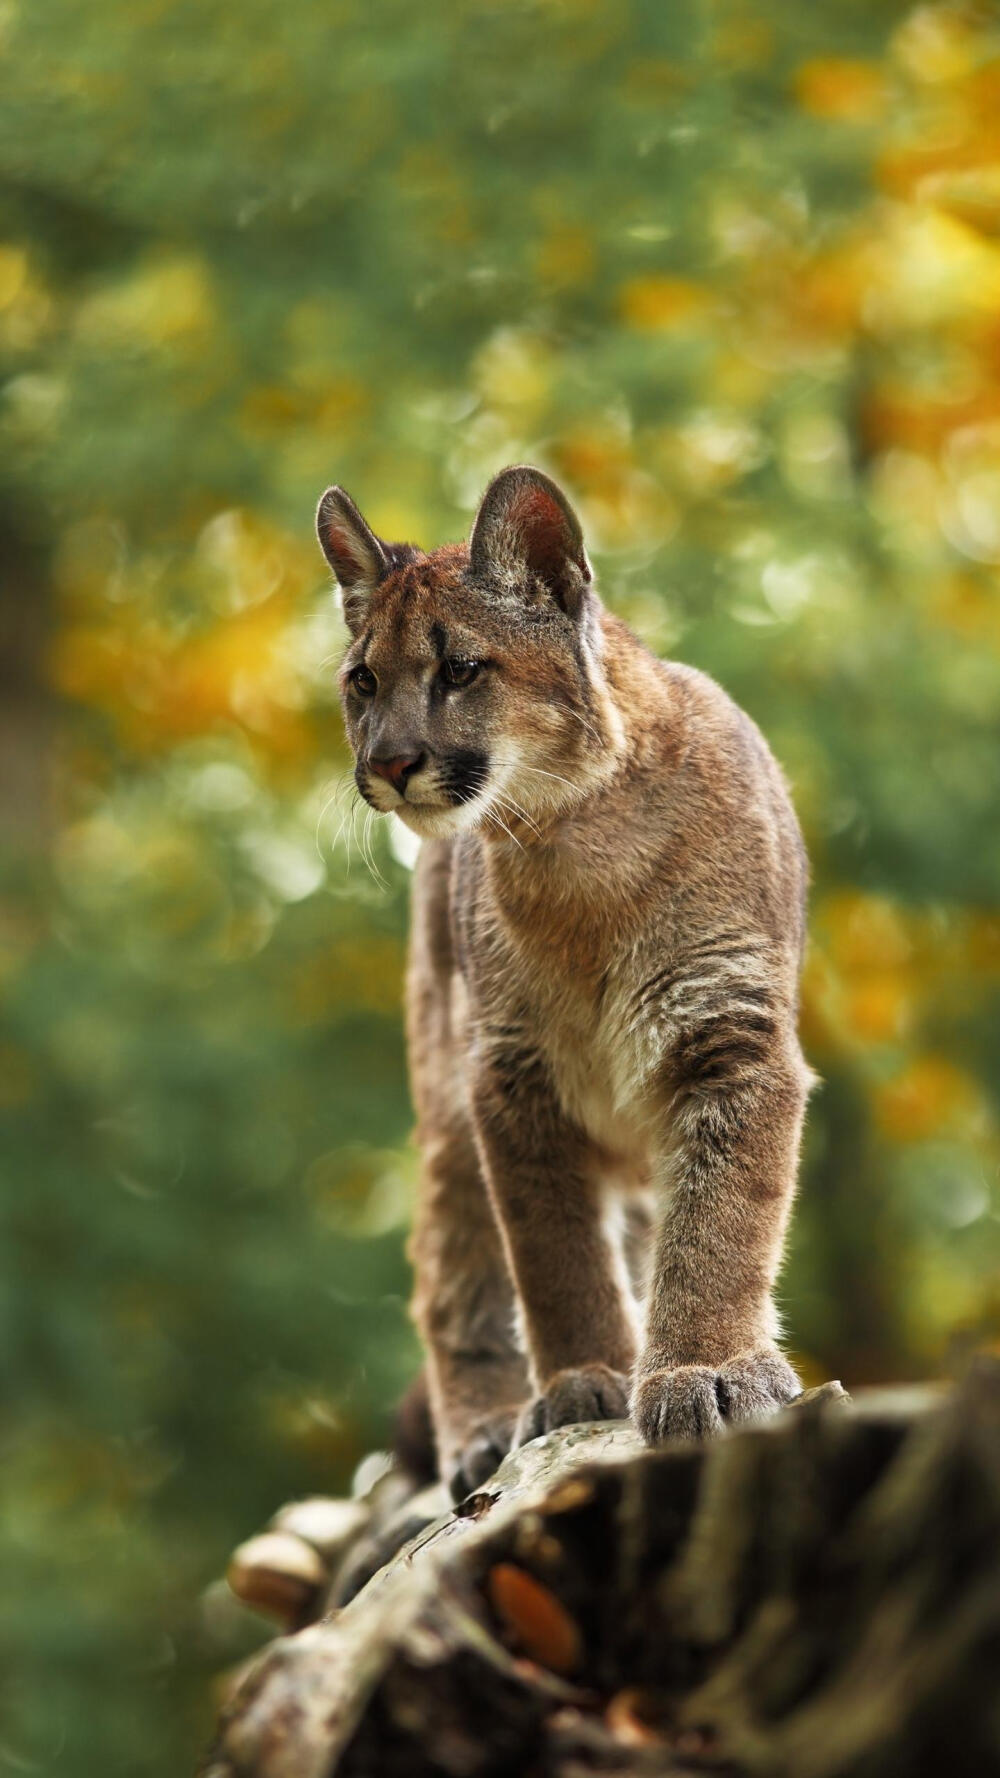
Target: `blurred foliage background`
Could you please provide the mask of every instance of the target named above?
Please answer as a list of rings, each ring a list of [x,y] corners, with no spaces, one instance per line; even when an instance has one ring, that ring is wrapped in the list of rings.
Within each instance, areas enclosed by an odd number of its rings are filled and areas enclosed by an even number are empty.
[[[561,476],[583,512],[604,595],[653,645],[714,672],[762,724],[791,778],[815,870],[803,1036],[825,1085],[814,1101],[784,1298],[790,1340],[808,1376],[861,1381],[941,1373],[997,1329],[1000,879],[1000,16],[986,5],[902,6],[883,0],[509,0],[330,0],[137,0],[133,8],[4,0],[0,8],[0,728],[3,1219],[0,1284],[6,1381],[0,1487],[9,1591],[0,1682],[0,1769],[36,1775],[188,1771],[210,1720],[210,1678],[261,1634],[213,1584],[231,1547],[291,1494],[342,1488],[416,1364],[403,1245],[414,1170],[399,1018],[408,874],[383,825],[369,835],[385,888],[365,869],[341,790],[347,765],[333,688],[340,627],[310,525],[318,491],[345,482],[381,533],[430,545],[462,534],[487,475],[525,457]]]

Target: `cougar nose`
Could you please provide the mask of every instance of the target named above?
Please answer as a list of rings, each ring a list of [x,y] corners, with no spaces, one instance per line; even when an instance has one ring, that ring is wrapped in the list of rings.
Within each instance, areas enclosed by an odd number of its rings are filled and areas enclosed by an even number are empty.
[[[370,758],[368,762],[369,770],[388,781],[400,794],[404,793],[406,783],[409,777],[423,764],[425,755],[421,753],[413,756],[397,756],[390,758]]]

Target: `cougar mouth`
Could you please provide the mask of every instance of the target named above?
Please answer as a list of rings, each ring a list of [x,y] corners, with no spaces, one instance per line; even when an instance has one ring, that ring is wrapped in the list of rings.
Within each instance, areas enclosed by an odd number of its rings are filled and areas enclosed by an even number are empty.
[[[489,755],[479,749],[461,749],[429,762],[411,777],[401,789],[361,768],[356,771],[356,782],[365,801],[380,814],[394,813],[414,832],[424,837],[448,837],[475,826],[480,812],[478,806],[489,783],[491,771]]]

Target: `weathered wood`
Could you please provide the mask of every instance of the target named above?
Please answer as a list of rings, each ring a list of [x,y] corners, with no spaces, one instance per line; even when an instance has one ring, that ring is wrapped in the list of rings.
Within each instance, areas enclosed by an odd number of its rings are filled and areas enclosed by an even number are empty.
[[[264,1650],[226,1713],[206,1773],[212,1778],[424,1778],[495,1778],[708,1771],[785,1778],[916,1778],[1000,1770],[1000,1365],[983,1362],[955,1390],[878,1391],[848,1406],[830,1386],[767,1422],[709,1442],[645,1450],[625,1423],[564,1429],[509,1456],[488,1485],[459,1508],[419,1524],[441,1501],[430,1494],[384,1516],[359,1567],[360,1549],[341,1563],[331,1591],[346,1598],[371,1561],[417,1524],[416,1534],[339,1611]]]

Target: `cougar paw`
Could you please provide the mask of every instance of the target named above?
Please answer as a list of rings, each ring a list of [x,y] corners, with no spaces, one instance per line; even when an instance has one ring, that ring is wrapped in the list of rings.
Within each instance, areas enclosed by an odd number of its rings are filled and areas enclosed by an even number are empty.
[[[646,1443],[653,1444],[669,1438],[701,1438],[720,1432],[725,1426],[766,1417],[801,1394],[801,1383],[789,1363],[776,1348],[761,1348],[730,1359],[717,1368],[691,1365],[658,1370],[638,1380],[632,1400],[632,1419]]]
[[[628,1414],[628,1398],[629,1382],[627,1376],[602,1364],[595,1364],[576,1369],[569,1369],[556,1373],[545,1387],[544,1391],[523,1409],[518,1421],[514,1439],[515,1445],[522,1445],[560,1426],[573,1423],[625,1418]]]
[[[519,1409],[513,1408],[496,1413],[475,1428],[446,1479],[453,1500],[459,1502],[482,1486],[492,1475],[512,1447]]]

